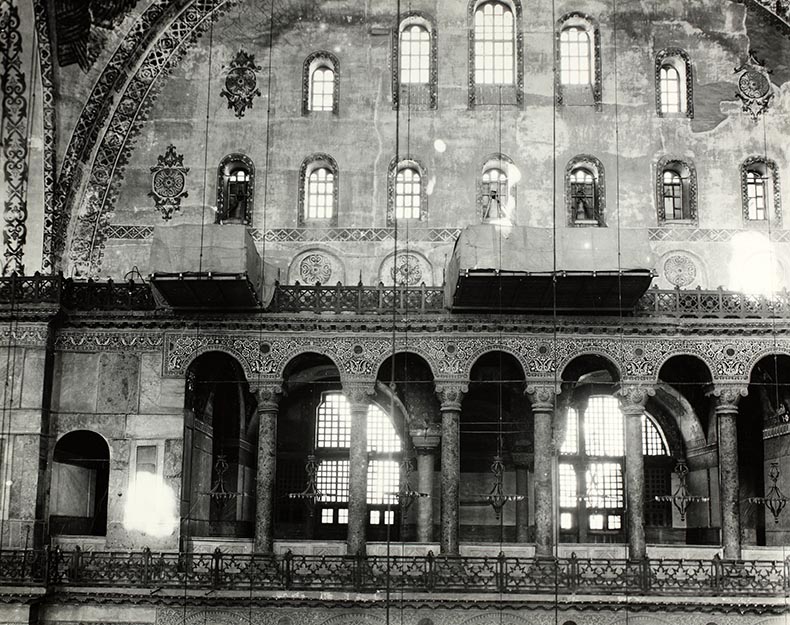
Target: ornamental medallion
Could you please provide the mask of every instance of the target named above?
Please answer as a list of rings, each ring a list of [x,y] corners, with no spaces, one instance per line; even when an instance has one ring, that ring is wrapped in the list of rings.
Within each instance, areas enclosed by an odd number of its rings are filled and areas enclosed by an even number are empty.
[[[677,287],[682,288],[688,286],[693,283],[697,276],[697,270],[693,261],[685,255],[676,254],[667,258],[664,264],[664,273],[668,282]]]
[[[398,256],[397,263],[394,263],[390,271],[391,277],[394,283],[400,286],[413,286],[417,285],[421,282],[423,275],[421,264],[415,256],[410,254],[407,254]]]
[[[305,256],[301,261],[299,267],[299,275],[301,280],[307,284],[313,284],[317,283],[326,284],[330,280],[332,273],[332,268],[331,263],[321,254],[316,253]]]
[[[150,170],[152,175],[151,190],[148,195],[153,198],[157,209],[161,211],[163,220],[169,220],[174,212],[180,209],[181,199],[188,196],[185,187],[186,178],[189,168],[183,166],[183,155],[177,153],[175,146],[170,144],[163,155],[158,156],[158,164]]]
[[[733,71],[740,72],[738,79],[738,91],[735,95],[742,101],[742,110],[749,113],[753,120],[757,121],[760,115],[766,111],[774,97],[773,89],[768,76],[769,72],[754,56],[750,56],[750,61]]]
[[[228,108],[234,110],[236,117],[240,118],[244,116],[246,109],[252,107],[254,96],[261,96],[261,92],[257,87],[257,72],[261,70],[260,66],[255,65],[254,55],[248,54],[240,50],[231,64],[225,79],[225,86],[219,95],[228,99]]]

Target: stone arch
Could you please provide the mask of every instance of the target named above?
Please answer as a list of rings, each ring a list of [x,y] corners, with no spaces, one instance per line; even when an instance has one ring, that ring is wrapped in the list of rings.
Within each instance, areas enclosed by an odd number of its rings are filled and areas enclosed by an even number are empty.
[[[396,346],[394,351],[382,354],[374,363],[374,369],[377,376],[380,372],[381,368],[385,361],[394,356],[402,354],[411,354],[420,358],[424,361],[434,378],[436,380],[436,368],[429,353],[416,345],[412,344],[406,346]]]
[[[529,370],[528,362],[524,355],[513,345],[498,342],[485,345],[468,354],[464,354],[464,358],[466,358],[468,363],[464,369],[463,373],[466,380],[470,379],[472,370],[476,362],[487,353],[500,351],[513,356],[520,365],[525,379]]]
[[[619,359],[614,355],[603,349],[588,348],[582,352],[578,353],[569,352],[564,358],[558,360],[556,369],[558,373],[558,378],[566,382],[565,375],[569,368],[577,359],[586,358],[600,358],[604,360],[603,366],[612,375],[613,381],[617,382],[623,378],[623,366]]]
[[[336,356],[328,346],[313,345],[307,350],[296,344],[292,349],[284,353],[277,368],[276,375],[277,379],[284,379],[288,368],[293,362],[297,358],[302,355],[313,354],[326,357],[336,368],[342,380],[343,378],[343,369],[342,364],[336,357]],[[371,380],[371,387],[373,384],[373,380]]]
[[[227,345],[215,345],[209,344],[200,346],[192,352],[185,358],[183,366],[183,371],[187,371],[199,357],[207,353],[214,352],[221,352],[233,358],[237,363],[244,375],[245,381],[249,382],[257,378],[257,374],[252,369],[248,361],[241,352]]]
[[[713,372],[715,368],[703,355],[696,353],[691,353],[690,350],[676,349],[669,351],[662,355],[661,359],[656,361],[654,369],[654,382],[659,383],[661,380],[660,376],[663,368],[671,359],[679,357],[687,357],[697,361],[700,365],[704,366],[708,376],[707,383],[713,382]]]
[[[751,379],[754,372],[754,367],[764,358],[775,355],[778,356],[786,356],[790,357],[790,346],[786,347],[783,347],[779,345],[771,345],[757,352],[755,352],[745,364],[746,370],[746,380],[745,385]]]
[[[682,442],[686,450],[704,446],[707,439],[706,435],[698,416],[689,401],[679,392],[668,384],[660,382],[655,386],[656,394],[649,399],[649,407],[653,404],[657,404],[665,414],[672,417],[680,434]],[[663,428],[665,435],[669,436],[666,428]],[[670,448],[674,447],[670,439]]]

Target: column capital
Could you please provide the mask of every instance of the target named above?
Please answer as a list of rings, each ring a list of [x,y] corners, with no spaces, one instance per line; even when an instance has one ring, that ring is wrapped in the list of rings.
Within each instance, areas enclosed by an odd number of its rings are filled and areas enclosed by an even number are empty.
[[[465,393],[468,392],[468,382],[456,380],[448,381],[441,381],[437,380],[435,383],[435,391],[441,404],[439,409],[443,412],[448,411],[461,411],[461,406]]]
[[[342,389],[345,396],[351,406],[352,410],[357,407],[360,408],[369,404],[370,398],[375,392],[374,386],[368,380],[348,380],[342,382]]]
[[[647,402],[650,397],[655,395],[655,390],[653,386],[639,383],[621,382],[619,386],[614,393],[620,404],[621,409],[625,415],[641,415]]]
[[[418,454],[430,454],[435,452],[441,440],[441,424],[429,424],[421,428],[410,428],[409,433],[413,444]]]
[[[561,391],[561,387],[553,382],[528,382],[525,389],[525,393],[528,397],[533,411],[537,410],[546,412],[553,410],[556,398]]]
[[[740,399],[748,394],[748,388],[746,384],[732,383],[714,383],[710,388],[707,394],[714,398],[715,408],[716,412],[737,412],[737,405]]]
[[[267,412],[277,411],[280,398],[282,391],[282,382],[279,380],[260,380],[250,384],[250,392],[257,398],[257,410],[260,412]]]

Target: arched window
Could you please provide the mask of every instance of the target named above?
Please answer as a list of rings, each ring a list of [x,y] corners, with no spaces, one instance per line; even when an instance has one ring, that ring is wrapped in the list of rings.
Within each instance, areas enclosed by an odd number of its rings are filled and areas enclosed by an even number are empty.
[[[584,404],[569,409],[566,415],[564,436],[560,446],[559,479],[560,530],[563,538],[570,541],[589,542],[620,540],[624,537],[625,518],[624,459],[625,452],[624,419],[616,398],[603,395],[591,395]],[[669,452],[663,433],[649,414],[642,414],[642,441],[648,495],[669,493]],[[671,525],[671,512],[667,505],[653,506],[651,497],[649,520],[651,525]]]
[[[604,174],[603,165],[594,157],[585,155],[574,158],[569,163],[566,169],[566,197],[569,219],[569,225],[580,226],[605,226],[604,215]]]
[[[512,224],[515,216],[516,200],[516,184],[520,178],[520,173],[515,166],[512,160],[506,155],[497,153],[489,156],[483,161],[477,185],[477,200],[480,219],[484,223],[503,223]]]
[[[674,222],[689,222],[696,223],[697,217],[696,195],[697,191],[696,170],[690,162],[678,159],[663,158],[658,161],[656,187],[659,223]]]
[[[337,164],[331,156],[324,154],[316,154],[305,159],[300,170],[299,207],[299,224],[307,224],[314,223],[318,224],[335,225],[337,221],[338,175]]]
[[[690,59],[685,51],[675,48],[661,50],[657,55],[655,63],[656,97],[656,105],[657,113],[660,117],[685,116],[693,118],[692,73]]]
[[[251,159],[242,154],[230,154],[221,160],[218,170],[216,223],[240,223],[251,226],[252,220],[254,182],[254,165]]]
[[[313,53],[306,58],[303,65],[303,83],[302,110],[304,115],[316,112],[323,112],[338,113],[339,70],[339,62],[333,54],[325,51],[319,51]]]
[[[523,104],[523,60],[522,41],[519,24],[521,16],[521,2],[492,0],[480,2],[472,0],[469,5],[470,29],[470,82],[469,103],[471,107],[480,104]]]
[[[424,183],[424,170],[420,163],[412,159],[407,159],[399,162],[393,161],[390,165],[388,180],[388,199],[387,222],[389,226],[396,220],[410,219],[415,220],[425,220],[427,216],[427,195]]]
[[[743,211],[745,221],[752,224],[767,223],[772,219],[776,225],[781,225],[781,198],[778,174],[776,165],[772,160],[761,157],[750,157],[741,165],[741,180]]]
[[[435,109],[437,105],[437,48],[435,27],[432,20],[421,12],[412,12],[404,16],[399,26],[398,37],[393,38],[393,47],[392,51],[393,67],[392,85],[393,93],[393,108],[400,106],[419,109]]]
[[[351,419],[350,405],[341,391],[330,391],[322,394],[322,400],[317,409],[315,435],[315,453],[318,464],[316,475],[317,488],[323,495],[319,502],[319,522],[323,527],[348,524],[349,470],[349,455]],[[397,495],[400,485],[400,458],[402,450],[401,440],[389,416],[377,405],[372,403],[369,407],[367,418],[368,480],[367,496],[369,524],[373,526],[391,526],[396,523]]]
[[[561,70],[556,75],[556,83],[558,103],[575,106],[582,105],[593,105],[600,110],[601,97],[600,35],[596,22],[589,16],[579,13],[569,13],[557,22],[555,51],[556,62]]]

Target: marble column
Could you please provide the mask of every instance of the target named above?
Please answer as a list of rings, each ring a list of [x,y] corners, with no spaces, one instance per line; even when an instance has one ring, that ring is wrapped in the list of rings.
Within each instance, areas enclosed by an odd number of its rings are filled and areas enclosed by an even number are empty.
[[[544,557],[553,556],[554,542],[555,513],[552,463],[553,459],[553,428],[556,388],[554,384],[538,385],[529,384],[527,388],[527,394],[530,400],[533,415],[534,483],[535,531],[536,556]]]
[[[277,384],[267,384],[259,387],[253,391],[257,399],[258,437],[258,464],[257,471],[254,552],[271,554],[273,552],[273,514],[277,435],[276,436],[279,396],[282,387]]]
[[[343,384],[343,391],[350,405],[351,419],[349,457],[349,488],[347,550],[348,555],[364,555],[366,551],[366,532],[368,519],[367,498],[368,455],[367,446],[367,417],[369,406],[369,384]]]
[[[467,387],[459,383],[437,383],[436,390],[439,397],[442,417],[441,464],[441,525],[440,552],[444,555],[459,555],[460,508],[459,488],[460,478],[460,417],[462,400]]]
[[[640,385],[622,385],[617,392],[625,422],[625,485],[629,558],[633,560],[641,559],[646,556],[645,527],[645,487],[642,430],[642,416],[649,395],[654,393],[653,388]]]
[[[712,392],[715,400],[715,413],[718,425],[719,486],[720,490],[723,557],[726,559],[739,559],[741,555],[738,453],[737,429],[738,402],[747,392],[746,386],[728,385],[715,385]]]
[[[432,424],[422,428],[410,430],[410,435],[417,454],[417,492],[423,495],[416,500],[417,526],[417,541],[424,543],[434,542],[433,527],[434,523],[433,514],[433,487],[435,467],[435,457],[441,438],[441,430],[439,425]]]
[[[525,543],[529,541],[529,517],[528,484],[528,470],[533,461],[533,454],[527,451],[527,446],[525,442],[517,442],[511,455],[515,466],[516,488],[516,495],[521,498],[515,501],[516,523],[516,541],[520,543]]]

